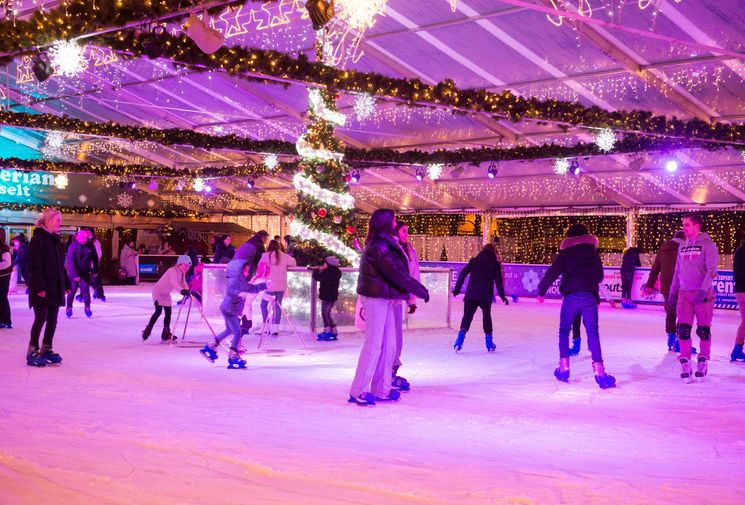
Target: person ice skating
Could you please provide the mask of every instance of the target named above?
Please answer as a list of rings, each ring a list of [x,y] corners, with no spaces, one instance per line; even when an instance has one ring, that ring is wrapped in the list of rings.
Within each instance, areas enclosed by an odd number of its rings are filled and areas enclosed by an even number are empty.
[[[396,224],[395,213],[389,209],[377,209],[370,217],[364,251],[360,261],[357,289],[365,316],[365,335],[348,401],[362,406],[374,404],[378,401],[395,400],[400,399],[400,392],[392,388],[392,369],[396,351],[397,323],[399,319],[395,312],[401,313],[401,304],[412,294],[428,303],[430,294],[424,286],[409,275],[407,258],[397,241],[395,228]]]
[[[196,267],[194,267],[194,274],[189,283],[189,288],[193,297],[200,303],[202,302],[203,288],[204,265],[212,263],[208,257],[204,256]]]
[[[627,309],[632,309],[637,307],[632,300],[632,287],[636,268],[641,266],[639,251],[637,247],[629,247],[623,254],[620,272],[622,284],[622,306]]]
[[[340,263],[337,257],[333,256],[325,257],[323,265],[314,268],[313,276],[319,284],[318,296],[321,301],[321,311],[324,328],[323,332],[317,335],[317,340],[324,341],[333,341],[338,339],[336,325],[332,315],[333,310],[339,296],[339,287],[342,273],[339,267]]]
[[[578,313],[573,322],[572,327],[572,345],[569,351],[569,356],[576,356],[579,354],[581,346],[581,331],[582,317],[581,313]],[[606,301],[612,308],[616,308],[616,305],[609,290],[605,284],[601,282],[598,289]]]
[[[50,364],[59,364],[62,360],[61,356],[53,350],[53,342],[57,324],[59,310],[65,303],[65,296],[70,293],[70,280],[65,270],[65,255],[59,234],[61,224],[61,213],[54,208],[46,208],[36,223],[29,249],[29,275],[28,279],[29,297],[29,307],[34,311],[34,321],[31,328],[29,345],[26,357],[27,365],[41,367]],[[43,347],[39,349],[39,340],[44,328]]]
[[[11,275],[13,271],[13,263],[11,251],[6,242],[6,234],[5,229],[0,228],[0,329],[12,329],[11,310],[8,295],[9,297]]]
[[[615,387],[616,381],[614,377],[606,373],[603,361],[600,342],[598,318],[599,286],[604,276],[602,261],[597,251],[598,240],[584,224],[576,223],[569,227],[561,244],[559,253],[539,283],[538,302],[543,303],[546,292],[556,279],[561,276],[560,291],[563,297],[560,315],[559,340],[560,363],[553,373],[557,379],[564,382],[568,381],[570,373],[569,334],[576,316],[581,313],[584,324],[592,357],[592,366],[597,384],[603,389]]]
[[[161,313],[165,313],[162,333],[161,338],[163,342],[175,341],[176,337],[171,333],[170,326],[172,311],[172,306],[171,291],[178,291],[181,295],[185,296],[189,294],[189,289],[185,279],[185,274],[189,269],[191,265],[191,259],[185,255],[180,255],[177,260],[176,265],[168,269],[153,287],[152,292],[155,309],[146,327],[142,333],[143,342],[148,339]]]
[[[739,310],[741,321],[737,331],[735,345],[731,354],[731,361],[745,362],[745,352],[742,350],[745,343],[745,230],[740,232],[740,241],[739,245],[735,251],[733,259],[735,284],[734,288]]]
[[[103,251],[101,242],[97,238],[94,228],[89,228],[89,241],[96,254],[96,262],[95,260],[96,269],[92,277],[93,297],[94,298],[106,303],[106,298],[103,285],[103,280],[101,274],[102,269]]]
[[[399,244],[407,257],[410,276],[421,283],[421,276],[419,262],[417,252],[409,241],[409,227],[405,222],[397,221],[396,227]],[[402,365],[401,357],[403,346],[403,314],[401,314],[401,322],[396,321],[397,337],[396,356],[394,360],[393,373],[393,386],[395,389],[406,390],[410,390],[410,382],[404,377],[397,374]],[[403,309],[407,311],[409,315],[413,315],[417,309],[417,299],[414,295],[410,295]]]
[[[243,260],[233,259],[226,266],[227,285],[225,297],[220,305],[220,309],[226,324],[226,329],[211,340],[200,350],[201,354],[212,363],[218,358],[216,349],[225,338],[232,335],[232,339],[227,369],[241,369],[246,367],[246,362],[241,356],[239,350],[240,339],[242,335],[240,323],[240,318],[243,312],[244,301],[252,293],[257,293],[267,288],[267,284],[263,283],[253,284],[249,283],[248,279],[250,272],[250,264]]]
[[[126,273],[125,283],[128,285],[135,285],[137,273],[137,259],[138,253],[135,249],[134,241],[125,244],[122,249],[120,255],[120,268]]]
[[[653,296],[659,277],[659,290],[663,297],[666,316],[665,323],[668,351],[680,352],[679,342],[677,336],[676,307],[668,303],[669,296],[679,249],[686,239],[683,230],[678,230],[671,239],[663,243],[655,257],[647,282],[644,288],[646,296]],[[692,347],[692,351],[695,355],[696,350]]]
[[[28,286],[29,266],[29,246],[25,241],[25,237],[23,235],[14,237],[12,241],[13,251],[13,262],[18,274],[18,281],[22,280]]]
[[[227,263],[233,259],[236,253],[235,247],[231,245],[231,238],[229,234],[216,238],[216,244],[213,262],[216,263]]]
[[[71,291],[67,298],[66,313],[67,318],[71,318],[73,313],[73,303],[78,288],[80,288],[82,301],[84,305],[85,314],[88,318],[92,317],[90,288],[93,276],[98,275],[98,260],[95,251],[89,241],[90,232],[84,229],[80,229],[76,235],[67,252],[67,260],[66,264],[68,273],[71,283]]]
[[[453,346],[457,353],[461,350],[467,333],[470,329],[473,318],[477,309],[481,308],[483,320],[483,328],[485,336],[485,345],[488,352],[493,352],[496,348],[493,339],[493,327],[491,315],[491,309],[495,286],[500,300],[506,305],[510,304],[505,295],[501,264],[497,260],[495,245],[490,243],[483,246],[480,252],[461,270],[453,290],[453,296],[458,296],[467,276],[470,276],[464,299],[464,311],[456,341]]]
[[[250,278],[256,274],[261,257],[265,251],[266,244],[269,240],[269,234],[264,230],[259,230],[254,236],[239,247],[234,256],[234,259],[239,259],[250,263]],[[248,333],[252,324],[252,303],[246,303],[244,306],[244,312],[241,319],[241,325],[243,333]]]
[[[268,266],[269,278],[272,287],[266,293],[273,298],[274,309],[272,321],[268,321],[269,312],[268,309],[270,300],[264,298],[260,304],[264,325],[270,324],[270,333],[274,336],[278,336],[278,328],[281,318],[281,306],[284,295],[287,288],[287,268],[296,266],[296,262],[294,258],[281,251],[280,243],[273,239],[269,244],[267,252],[262,254],[260,262]]]
[[[695,316],[697,324],[696,333],[700,340],[700,348],[695,375],[699,379],[706,376],[711,353],[711,327],[715,298],[713,283],[718,275],[718,249],[707,233],[701,233],[703,222],[698,214],[693,213],[683,216],[683,230],[686,238],[679,251],[668,302],[671,306],[675,306],[678,321],[677,334],[680,346],[681,379],[690,380],[692,369],[691,363],[692,349],[691,332]]]

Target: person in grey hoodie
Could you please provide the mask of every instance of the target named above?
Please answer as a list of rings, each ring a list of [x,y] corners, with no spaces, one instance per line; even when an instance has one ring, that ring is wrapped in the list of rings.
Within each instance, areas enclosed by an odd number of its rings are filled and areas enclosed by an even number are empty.
[[[692,213],[684,216],[682,222],[686,241],[680,246],[668,302],[670,307],[675,307],[678,320],[677,333],[680,346],[681,379],[691,379],[691,363],[692,347],[691,334],[694,317],[697,323],[696,333],[700,339],[700,350],[695,377],[702,378],[706,375],[711,352],[711,327],[715,297],[713,283],[718,275],[718,249],[708,234],[701,232],[703,222],[700,216]]]

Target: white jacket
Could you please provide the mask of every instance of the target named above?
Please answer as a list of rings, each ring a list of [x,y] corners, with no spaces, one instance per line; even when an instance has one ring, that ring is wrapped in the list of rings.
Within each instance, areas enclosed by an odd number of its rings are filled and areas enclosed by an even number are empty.
[[[272,254],[271,259],[269,258],[270,252],[262,253],[261,259],[259,263],[265,263],[269,265],[270,269],[270,273],[267,279],[272,282],[267,291],[274,292],[284,292],[287,288],[287,268],[296,266],[297,264],[294,258],[282,252],[279,253],[279,261],[278,263],[276,254]],[[258,271],[262,271],[261,265]]]
[[[170,307],[172,305],[171,294],[172,291],[180,291],[188,288],[185,279],[185,274],[177,266],[173,266],[165,272],[153,287],[152,294],[153,300],[157,302],[162,306]]]

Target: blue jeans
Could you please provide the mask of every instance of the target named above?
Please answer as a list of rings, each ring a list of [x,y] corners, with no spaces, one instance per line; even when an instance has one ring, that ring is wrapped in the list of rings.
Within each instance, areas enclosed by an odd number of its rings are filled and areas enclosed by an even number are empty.
[[[223,312],[223,316],[226,325],[226,329],[215,337],[216,342],[219,344],[222,340],[231,335],[232,335],[232,339],[231,348],[237,349],[240,342],[241,334],[240,321],[240,317],[226,314]]]
[[[284,295],[284,291],[268,291],[268,295],[269,294],[275,297],[275,303],[273,319],[272,323],[279,324],[281,319],[281,313],[280,308]],[[268,306],[269,302],[265,300],[261,300],[261,306],[262,318],[265,323],[267,321],[268,313]]]
[[[594,294],[587,292],[572,293],[564,297],[560,314],[559,343],[560,357],[569,357],[569,335],[572,330],[573,322],[578,315],[581,315],[587,335],[588,345],[594,362],[603,362],[599,337],[598,308],[597,302]]]

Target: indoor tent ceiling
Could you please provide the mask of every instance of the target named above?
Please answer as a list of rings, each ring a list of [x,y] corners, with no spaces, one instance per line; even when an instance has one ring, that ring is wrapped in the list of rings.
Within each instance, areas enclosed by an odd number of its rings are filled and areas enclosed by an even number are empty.
[[[579,4],[584,20],[576,22],[545,12],[558,2],[535,0],[388,0],[384,15],[362,36],[357,61],[348,60],[345,67],[434,83],[451,78],[460,89],[480,87],[495,91],[510,90],[519,95],[574,101],[608,110],[643,109],[670,116],[734,123],[745,121],[745,66],[741,57],[745,42],[745,17],[740,0],[583,0]],[[487,178],[488,163],[445,166],[440,180],[415,181],[416,166],[377,166],[364,169],[360,183],[352,187],[359,208],[366,211],[383,206],[411,210],[475,209],[480,210],[577,206],[641,206],[745,204],[745,161],[740,149],[728,147],[718,150],[691,149],[660,154],[630,154],[579,158],[584,177],[556,176],[553,159],[500,162],[494,179]],[[298,84],[277,85],[214,71],[207,72],[173,67],[167,60],[125,59],[106,49],[88,47],[89,67],[80,78],[55,77],[39,84],[29,73],[29,61],[17,57],[1,72],[0,97],[13,111],[33,111],[90,120],[156,127],[189,129],[212,134],[234,133],[247,138],[295,141],[305,131],[306,87]],[[348,145],[359,148],[384,147],[422,150],[540,145],[551,141],[563,145],[593,140],[588,131],[529,122],[513,122],[481,114],[454,114],[444,108],[415,108],[379,99],[370,117],[359,119],[354,115],[354,96],[341,93],[338,104],[349,120],[336,133]],[[286,0],[263,3],[252,2],[213,17],[213,26],[226,35],[227,46],[239,45],[313,56],[314,33],[301,1]],[[102,162],[122,161],[185,168],[261,161],[261,154],[86,138],[69,134],[57,159]],[[212,197],[194,197],[183,205],[200,208],[210,198],[223,198],[209,209],[242,212],[290,212],[297,201],[290,175],[261,177],[250,191],[240,178],[220,180]],[[7,150],[8,141],[43,154],[47,135],[37,131],[2,126],[0,149]],[[23,0],[14,4],[21,19],[43,3],[49,10],[59,2]],[[671,175],[663,165],[673,156],[682,168]],[[178,203],[187,196],[175,190],[163,197]],[[577,1],[563,2],[573,12],[577,12]]]

